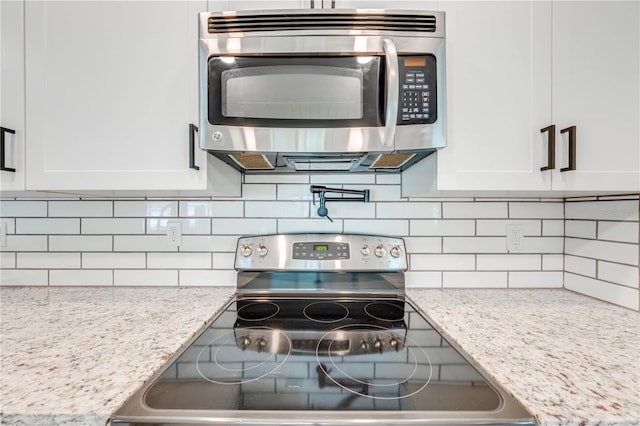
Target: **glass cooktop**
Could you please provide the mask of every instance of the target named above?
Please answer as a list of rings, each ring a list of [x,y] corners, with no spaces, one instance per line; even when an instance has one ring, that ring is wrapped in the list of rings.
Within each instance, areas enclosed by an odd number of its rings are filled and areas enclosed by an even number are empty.
[[[232,301],[227,307],[168,367],[144,394],[144,403],[151,409],[174,410],[296,410],[405,411],[409,410],[468,411],[496,411],[503,402],[498,393],[464,357],[457,351],[405,300],[392,298],[375,299],[269,298],[240,298]]]

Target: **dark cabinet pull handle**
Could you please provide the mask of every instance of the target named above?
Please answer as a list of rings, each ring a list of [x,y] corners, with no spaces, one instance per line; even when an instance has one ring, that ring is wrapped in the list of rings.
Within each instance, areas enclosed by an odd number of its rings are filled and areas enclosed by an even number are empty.
[[[576,170],[576,126],[572,126],[561,130],[560,133],[563,134],[567,132],[569,133],[569,147],[568,145],[569,162],[568,167],[561,168],[561,172],[571,171],[572,170]]]
[[[555,125],[550,125],[540,130],[541,133],[547,133],[548,154],[547,165],[539,169],[542,171],[550,170],[555,168]]]
[[[195,163],[195,133],[198,132],[198,127],[193,124],[189,124],[189,168],[196,170],[201,169]]]
[[[16,172],[15,168],[6,167],[5,162],[5,134],[7,133],[11,134],[15,134],[15,130],[9,129],[4,127],[0,127],[0,170],[5,171],[12,172]]]

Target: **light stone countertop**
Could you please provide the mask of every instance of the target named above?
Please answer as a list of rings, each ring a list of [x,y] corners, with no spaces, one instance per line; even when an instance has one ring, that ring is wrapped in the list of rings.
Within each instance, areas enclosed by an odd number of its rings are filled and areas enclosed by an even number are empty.
[[[4,425],[105,425],[110,415],[229,300],[235,288],[163,288],[155,287],[125,288],[26,287],[22,288],[1,288],[1,318],[0,423]],[[406,292],[443,332],[463,347],[481,367],[525,405],[542,425],[640,425],[640,313],[617,307],[563,290],[410,290]]]

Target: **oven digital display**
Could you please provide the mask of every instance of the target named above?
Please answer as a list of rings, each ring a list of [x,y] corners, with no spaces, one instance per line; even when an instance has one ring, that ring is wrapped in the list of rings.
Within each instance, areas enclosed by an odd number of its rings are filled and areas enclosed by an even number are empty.
[[[292,259],[311,260],[346,260],[350,258],[349,244],[345,242],[323,242],[316,241],[312,242],[294,242],[292,249]]]
[[[328,245],[326,244],[314,244],[313,246],[313,250],[317,252],[327,252],[328,250]]]

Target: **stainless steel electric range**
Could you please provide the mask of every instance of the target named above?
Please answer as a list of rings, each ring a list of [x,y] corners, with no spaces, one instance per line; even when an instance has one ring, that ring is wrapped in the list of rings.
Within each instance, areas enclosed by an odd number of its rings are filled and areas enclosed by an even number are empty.
[[[484,374],[464,352],[448,341],[404,295],[404,271],[408,268],[404,241],[400,238],[366,235],[326,234],[252,235],[238,240],[235,265],[238,272],[237,296],[117,411],[112,419],[113,424],[250,425],[535,425],[532,417],[518,402]]]

